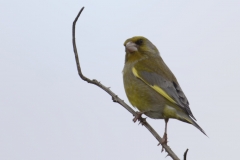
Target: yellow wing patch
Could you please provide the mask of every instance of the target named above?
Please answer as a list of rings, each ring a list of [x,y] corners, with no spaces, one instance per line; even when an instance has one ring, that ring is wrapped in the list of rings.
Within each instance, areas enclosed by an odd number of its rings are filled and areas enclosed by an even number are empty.
[[[136,69],[135,69],[133,66],[132,71],[134,75],[135,76],[140,79],[145,83],[156,91],[168,100],[173,103],[177,104],[165,91],[158,86],[156,85],[151,85],[146,82],[142,77],[140,77]]]

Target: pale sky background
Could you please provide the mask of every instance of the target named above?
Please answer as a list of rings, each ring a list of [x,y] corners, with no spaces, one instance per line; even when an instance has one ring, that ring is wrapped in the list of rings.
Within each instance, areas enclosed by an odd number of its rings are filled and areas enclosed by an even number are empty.
[[[0,133],[0,160],[120,160],[125,159],[150,160],[171,159],[161,152],[161,147],[157,147],[158,142],[145,128],[132,122],[132,115],[121,106],[112,102],[111,97],[102,90],[81,80],[77,73],[72,45],[71,29],[73,20],[82,6],[86,7],[77,23],[76,36],[82,70],[87,77],[101,81],[105,85],[111,87],[112,91],[129,104],[123,88],[122,73],[125,52],[123,44],[126,39],[135,36],[145,36],[156,45],[165,61],[177,78],[190,103],[190,108],[197,119],[198,124],[205,130],[209,137],[204,136],[200,131],[193,126],[176,120],[170,120],[168,127],[169,144],[173,151],[182,159],[185,150],[189,147],[188,160],[217,160],[235,159],[239,157],[240,139],[240,103],[240,72],[240,0],[203,0],[199,1],[181,0],[129,1],[125,0],[117,1],[70,0],[52,1],[42,0],[37,1],[27,0],[23,1],[11,0],[0,0]],[[155,128],[162,137],[164,130],[164,120],[152,120],[148,118],[148,122]]]

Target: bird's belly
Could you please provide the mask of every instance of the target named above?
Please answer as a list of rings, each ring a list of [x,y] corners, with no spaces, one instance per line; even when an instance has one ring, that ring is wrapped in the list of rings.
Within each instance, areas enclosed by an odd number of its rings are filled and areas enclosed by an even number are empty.
[[[124,83],[125,91],[130,102],[130,103],[140,111],[147,115],[148,117],[156,119],[161,119],[166,117],[163,116],[163,112],[165,105],[166,107],[166,99],[159,94],[154,90],[139,79],[134,76],[135,75],[126,76],[129,78],[126,78],[124,76]]]

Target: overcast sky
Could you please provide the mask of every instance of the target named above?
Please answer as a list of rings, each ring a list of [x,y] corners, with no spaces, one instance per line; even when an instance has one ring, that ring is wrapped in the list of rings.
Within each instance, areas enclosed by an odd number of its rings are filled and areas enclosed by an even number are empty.
[[[239,102],[240,96],[240,53],[240,0],[203,0],[199,1],[179,0],[160,0],[150,1],[134,0],[130,1],[124,0],[119,1],[67,0],[56,1],[38,0],[27,0],[23,1],[11,0],[0,0],[0,149],[0,160],[7,160],[119,160],[126,159],[151,160],[170,159],[165,152],[161,153],[161,146],[157,147],[158,142],[145,128],[132,122],[132,115],[121,106],[112,102],[111,97],[102,90],[81,80],[78,76],[72,46],[71,28],[73,20],[82,6],[86,6],[76,26],[76,38],[82,70],[87,77],[101,81],[105,85],[111,87],[112,91],[129,104],[123,88],[122,75],[125,53],[123,44],[126,39],[135,36],[145,36],[156,45],[166,63],[176,76],[190,103],[190,107],[199,124],[206,132],[209,138],[204,135],[193,126],[176,120],[170,120],[168,126],[169,147],[182,159],[185,150],[189,147],[188,160],[217,160],[235,159],[239,157],[240,139],[240,106]],[[155,128],[162,137],[164,130],[164,121],[147,118],[148,122]]]

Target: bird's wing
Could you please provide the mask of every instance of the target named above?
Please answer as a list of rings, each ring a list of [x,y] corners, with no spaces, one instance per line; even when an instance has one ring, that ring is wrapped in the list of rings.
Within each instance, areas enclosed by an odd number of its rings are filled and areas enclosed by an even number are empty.
[[[150,69],[152,68],[148,68],[147,71],[140,70],[140,71],[134,67],[133,66],[132,71],[134,75],[160,94],[164,97],[171,102],[176,104],[179,106],[189,114],[192,118],[196,120],[191,111],[189,107],[189,103],[181,88],[177,82],[176,80],[168,80],[164,77],[157,73],[153,70]]]

